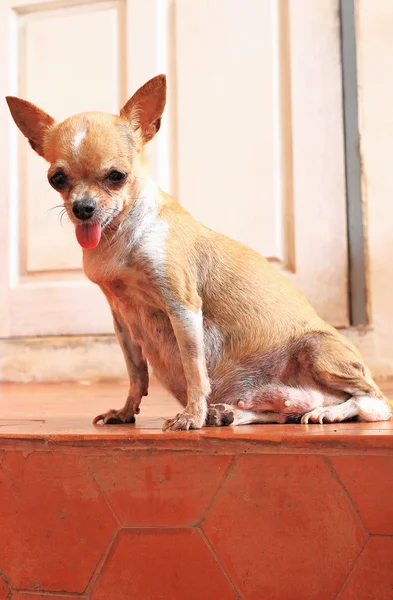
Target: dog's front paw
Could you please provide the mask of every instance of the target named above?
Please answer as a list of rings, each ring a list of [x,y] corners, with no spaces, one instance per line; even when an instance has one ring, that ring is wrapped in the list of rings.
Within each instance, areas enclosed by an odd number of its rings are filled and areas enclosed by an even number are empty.
[[[224,404],[217,404],[209,406],[207,415],[205,425],[210,426],[227,426],[232,425],[234,421],[235,415],[233,406]]]
[[[127,415],[121,410],[116,410],[112,409],[106,413],[98,415],[93,421],[93,424],[97,424],[102,421],[103,424],[116,424],[135,423],[135,415]]]
[[[164,431],[191,430],[189,429],[200,429],[203,425],[203,420],[201,423],[201,419],[189,413],[184,413],[176,414],[176,417],[169,419],[164,423],[163,428]]]

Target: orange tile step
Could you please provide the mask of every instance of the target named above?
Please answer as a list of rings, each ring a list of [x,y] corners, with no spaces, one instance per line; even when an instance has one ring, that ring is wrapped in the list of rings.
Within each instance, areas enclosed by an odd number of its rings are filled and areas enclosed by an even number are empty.
[[[0,600],[54,600],[83,598],[87,600],[326,600],[388,600],[393,594],[393,423],[321,425],[260,425],[231,428],[208,428],[201,431],[162,433],[162,421],[179,410],[174,400],[156,386],[144,402],[136,426],[92,426],[91,421],[96,414],[121,405],[128,387],[118,384],[83,385],[69,384],[2,384],[0,392]],[[393,383],[386,383],[387,394],[393,394]]]

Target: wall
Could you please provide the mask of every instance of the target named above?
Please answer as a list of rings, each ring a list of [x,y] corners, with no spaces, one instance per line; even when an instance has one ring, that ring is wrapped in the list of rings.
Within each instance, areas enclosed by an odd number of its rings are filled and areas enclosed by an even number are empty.
[[[100,336],[58,337],[0,340],[0,380],[21,382],[36,381],[102,381],[127,380],[127,374],[120,348],[115,336]]]

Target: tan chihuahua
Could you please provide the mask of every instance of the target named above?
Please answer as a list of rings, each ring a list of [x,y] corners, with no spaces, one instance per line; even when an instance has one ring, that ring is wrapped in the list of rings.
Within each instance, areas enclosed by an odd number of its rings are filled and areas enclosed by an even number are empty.
[[[301,417],[301,422],[334,422],[356,417],[364,421],[382,421],[391,418],[391,407],[375,383],[357,350],[334,329],[319,318],[304,296],[256,252],[201,225],[148,178],[143,156],[143,147],[159,130],[166,99],[166,78],[160,75],[147,82],[125,105],[118,116],[102,113],[81,113],[60,123],[29,102],[13,97],[6,98],[14,120],[35,151],[50,163],[48,181],[61,195],[83,251],[84,270],[88,278],[100,286],[111,307],[116,333],[126,361],[130,383],[127,400],[123,408],[97,416],[93,423],[132,423],[140,410],[141,398],[148,393],[148,360],[161,383],[183,404],[184,411],[164,423],[164,430],[200,429],[203,425],[218,425],[281,422]]]

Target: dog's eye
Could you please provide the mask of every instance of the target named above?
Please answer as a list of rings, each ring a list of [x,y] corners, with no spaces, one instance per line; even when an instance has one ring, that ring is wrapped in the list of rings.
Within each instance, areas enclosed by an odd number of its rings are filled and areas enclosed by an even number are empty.
[[[52,186],[57,190],[64,188],[67,183],[67,177],[63,171],[59,170],[59,171],[55,172],[54,175],[49,178],[49,181]]]
[[[120,183],[125,179],[127,175],[126,174],[116,170],[111,170],[113,171],[110,171],[106,178],[110,183],[116,184]]]

